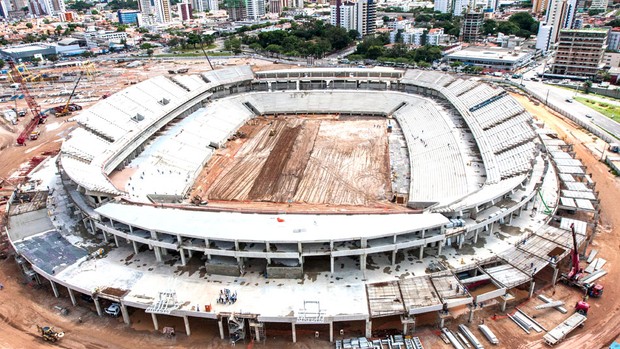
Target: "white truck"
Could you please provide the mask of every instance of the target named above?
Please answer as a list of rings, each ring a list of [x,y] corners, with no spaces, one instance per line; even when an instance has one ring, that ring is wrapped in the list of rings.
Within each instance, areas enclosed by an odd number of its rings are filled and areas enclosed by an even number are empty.
[[[551,346],[552,346],[562,341],[570,333],[575,329],[580,326],[585,322],[587,318],[583,315],[579,313],[575,313],[560,324],[546,334],[545,334],[543,338],[544,342]]]

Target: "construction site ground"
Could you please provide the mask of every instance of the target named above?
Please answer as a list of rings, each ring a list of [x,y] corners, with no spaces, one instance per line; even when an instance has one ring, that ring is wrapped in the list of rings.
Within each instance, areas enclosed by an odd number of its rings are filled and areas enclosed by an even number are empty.
[[[44,342],[37,333],[36,325],[49,325],[66,332],[65,337],[55,345],[64,348],[120,348],[141,347],[164,348],[175,346],[190,348],[229,348],[230,342],[218,339],[217,326],[201,326],[198,321],[192,327],[192,336],[182,334],[182,319],[169,317],[160,320],[160,326],[176,326],[178,335],[172,340],[154,331],[148,315],[137,311],[131,314],[133,325],[125,326],[119,318],[98,317],[89,304],[82,302],[76,307],[71,306],[66,290],[61,289],[61,298],[55,299],[48,284],[39,287],[23,283],[18,267],[12,258],[0,259],[0,282],[4,286],[0,292],[0,348],[49,348],[51,344]],[[575,331],[556,348],[606,348],[620,333],[620,289],[615,286],[620,272],[618,250],[620,246],[620,183],[610,172],[609,168],[599,161],[604,145],[569,121],[555,115],[541,105],[535,105],[525,97],[516,96],[526,109],[567,141],[574,144],[574,150],[596,182],[602,209],[600,229],[591,247],[599,250],[599,256],[608,261],[604,268],[610,273],[599,281],[606,286],[603,298],[588,300],[592,306],[585,327]],[[36,141],[30,142],[24,147],[14,147],[15,134],[0,128],[1,149],[0,154],[0,178],[8,178],[34,157],[58,151],[61,140],[75,124],[71,122],[58,122],[51,119],[45,127],[51,127]],[[482,309],[476,309],[473,326],[484,320],[500,339],[500,348],[541,348],[548,347],[541,342],[542,334],[526,334],[500,312],[497,303],[489,302]],[[541,302],[535,298],[519,305],[549,330],[569,316],[581,294],[576,290],[559,284],[555,289],[538,287],[538,291],[554,299],[565,300],[569,314],[564,315],[554,310],[536,311],[532,308]],[[267,342],[255,346],[269,348],[333,348],[322,330],[320,339],[315,338],[312,329],[298,328],[298,344],[291,343],[290,327],[283,325],[267,328]],[[432,314],[424,316],[427,326],[418,327],[416,333],[427,348],[451,348],[437,338],[437,327],[433,325],[436,317]],[[373,329],[386,330],[401,328],[400,320],[392,318],[373,320]],[[360,336],[363,330],[363,321],[347,325],[344,338]],[[449,321],[448,327],[454,330],[459,323],[467,323],[467,311],[462,311],[456,320]],[[519,301],[526,298],[525,290],[513,291]],[[69,308],[69,315],[63,315],[54,306]],[[515,303],[510,303],[508,311],[513,312]],[[486,346],[485,340],[474,331]]]
[[[296,212],[305,211],[312,212],[341,210],[352,211],[383,211],[388,209],[407,210],[402,206],[392,204],[387,200],[391,191],[385,119],[366,117],[345,117],[333,115],[261,117],[251,120],[239,130],[238,135],[243,135],[228,142],[209,162],[195,183],[191,197],[198,196],[209,201],[209,206],[226,208],[237,207],[247,210],[275,209]]]

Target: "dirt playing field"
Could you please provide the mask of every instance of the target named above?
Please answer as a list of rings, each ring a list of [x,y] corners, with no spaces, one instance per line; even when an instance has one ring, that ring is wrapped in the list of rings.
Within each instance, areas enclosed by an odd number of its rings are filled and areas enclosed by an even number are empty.
[[[207,177],[212,168],[220,175],[209,188],[203,187],[209,200],[240,201],[261,201],[281,203],[300,203],[346,205],[365,205],[386,200],[387,194],[390,190],[389,165],[385,119],[371,118],[318,118],[280,117],[275,118],[264,118],[250,121],[255,126],[250,132],[249,136],[237,152],[228,156],[230,163],[222,169],[221,159],[217,159],[206,167]]]

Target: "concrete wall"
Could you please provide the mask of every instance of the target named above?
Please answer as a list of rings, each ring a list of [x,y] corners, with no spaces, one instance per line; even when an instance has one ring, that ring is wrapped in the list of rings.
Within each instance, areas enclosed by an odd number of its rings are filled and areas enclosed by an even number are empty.
[[[230,276],[240,276],[240,270],[238,265],[234,264],[235,265],[229,264],[211,264],[205,262],[206,272],[210,274],[214,274]]]
[[[267,266],[266,269],[267,277],[271,279],[272,278],[300,279],[303,278],[303,269],[301,266],[297,267],[291,267],[271,266]]]

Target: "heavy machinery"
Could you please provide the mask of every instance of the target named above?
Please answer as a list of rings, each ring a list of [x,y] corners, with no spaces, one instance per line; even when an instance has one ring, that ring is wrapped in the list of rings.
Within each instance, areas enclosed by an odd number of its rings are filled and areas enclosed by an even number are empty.
[[[582,268],[580,268],[579,262],[580,260],[577,248],[577,242],[574,224],[570,225],[573,242],[573,248],[571,251],[571,268],[568,274],[562,274],[561,279],[566,284],[582,289],[587,296],[597,298],[602,296],[604,287],[599,284],[591,284],[582,282],[581,279],[584,273]],[[585,305],[589,308],[589,305],[584,301]]]
[[[81,72],[72,91],[67,100],[66,104],[63,106],[58,106],[54,108],[56,113],[56,116],[59,117],[66,116],[70,114],[74,111],[83,109],[82,108],[82,107],[76,104],[71,104],[72,99],[75,94],[76,89],[80,82],[83,76],[83,72]]]
[[[20,85],[20,89],[33,115],[33,117],[25,127],[21,134],[17,137],[17,145],[25,145],[26,141],[34,130],[37,125],[44,123],[46,119],[45,115],[41,113],[41,108],[32,96],[31,96],[29,91],[23,78],[15,64],[14,60],[8,60],[9,66],[13,72],[13,79]]]
[[[46,341],[55,342],[64,337],[64,332],[59,332],[55,331],[52,327],[46,326],[42,327],[37,325],[37,328],[41,334],[41,337]]]

